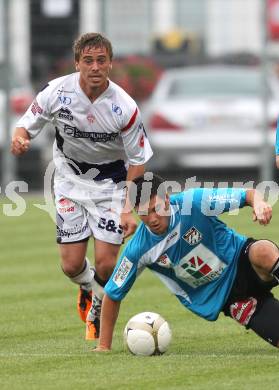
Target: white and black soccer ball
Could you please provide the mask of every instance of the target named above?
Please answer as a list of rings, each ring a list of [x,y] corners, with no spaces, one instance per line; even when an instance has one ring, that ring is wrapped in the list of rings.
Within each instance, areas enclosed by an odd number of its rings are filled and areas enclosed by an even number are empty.
[[[145,356],[158,355],[165,353],[168,348],[172,338],[171,330],[167,321],[159,314],[151,312],[142,312],[132,317],[127,323],[124,330],[124,344],[132,354]]]

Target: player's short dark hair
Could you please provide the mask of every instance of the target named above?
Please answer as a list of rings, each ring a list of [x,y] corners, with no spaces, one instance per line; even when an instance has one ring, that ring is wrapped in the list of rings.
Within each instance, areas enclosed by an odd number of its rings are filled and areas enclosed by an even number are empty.
[[[99,33],[85,33],[75,40],[73,45],[73,49],[75,61],[77,61],[78,62],[83,51],[86,47],[98,47],[96,48],[104,47],[106,48],[109,55],[110,60],[112,60],[113,56],[113,52],[111,42],[105,37]]]
[[[158,175],[154,174],[150,172],[140,176],[131,181],[133,184],[129,193],[130,200],[134,207],[139,207],[140,204],[144,204],[154,196],[158,196],[163,199],[165,198],[167,192],[167,188],[166,188],[164,179]],[[135,193],[134,188],[136,188],[136,196]]]

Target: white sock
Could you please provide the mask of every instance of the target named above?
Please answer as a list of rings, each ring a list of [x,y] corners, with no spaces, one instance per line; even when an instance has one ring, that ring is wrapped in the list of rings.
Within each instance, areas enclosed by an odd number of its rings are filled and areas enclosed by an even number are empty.
[[[70,278],[72,282],[80,285],[83,289],[88,291],[92,290],[92,282],[94,278],[94,270],[90,265],[89,259],[85,258],[85,264],[83,270],[77,275],[73,277],[70,277]]]

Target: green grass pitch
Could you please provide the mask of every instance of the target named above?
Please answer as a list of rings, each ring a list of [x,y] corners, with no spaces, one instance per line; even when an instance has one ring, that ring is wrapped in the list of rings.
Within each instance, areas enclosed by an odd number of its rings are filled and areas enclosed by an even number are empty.
[[[150,390],[155,389],[221,389],[278,389],[279,351],[233,321],[221,315],[217,322],[211,323],[201,319],[187,311],[150,272],[145,271],[136,283],[134,288],[123,302],[114,337],[113,352],[102,354],[96,354],[92,352],[94,344],[84,341],[85,330],[75,311],[77,287],[69,282],[60,269],[55,241],[55,226],[46,213],[34,207],[32,199],[28,199],[27,211],[21,217],[7,217],[3,214],[1,202],[0,226],[1,230],[0,262],[0,390],[67,389],[136,389]],[[173,332],[172,343],[166,355],[153,357],[135,357],[124,351],[122,340],[122,331],[127,320],[133,315],[142,311],[157,311],[168,320]],[[279,244],[279,202],[274,208],[274,215],[270,226],[262,227],[252,222],[250,208],[243,209],[239,216],[224,215],[224,220],[240,232],[256,238],[270,238]],[[279,298],[279,287],[275,293]],[[88,249],[92,254],[92,245]]]

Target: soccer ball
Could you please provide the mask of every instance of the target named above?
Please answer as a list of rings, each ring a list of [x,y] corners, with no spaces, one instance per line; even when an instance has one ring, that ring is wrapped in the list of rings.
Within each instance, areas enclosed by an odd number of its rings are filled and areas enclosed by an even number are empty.
[[[144,312],[136,315],[131,318],[126,325],[124,331],[124,344],[132,354],[145,356],[158,355],[165,353],[171,341],[172,335],[168,322],[159,314],[151,312]]]

